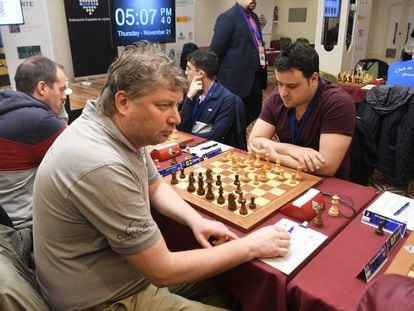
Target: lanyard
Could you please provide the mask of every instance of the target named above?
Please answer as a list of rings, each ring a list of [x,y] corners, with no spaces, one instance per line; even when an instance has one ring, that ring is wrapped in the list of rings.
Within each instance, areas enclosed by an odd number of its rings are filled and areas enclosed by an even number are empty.
[[[294,108],[290,109],[289,114],[289,118],[290,130],[292,142],[293,144],[298,145],[300,140],[301,135],[306,123],[307,122],[309,118],[315,103],[319,95],[319,89],[320,91],[321,83],[319,79],[318,81],[318,87],[305,112],[300,123],[301,123],[296,135],[295,134],[295,113],[296,109]]]
[[[255,41],[254,42],[257,48],[261,46],[264,46],[262,38],[257,26],[250,13],[248,17],[248,15],[244,9],[239,5],[239,7],[241,10],[245,20],[249,28],[255,39]]]
[[[200,104],[200,98],[201,94],[199,94],[196,96],[195,103],[196,101],[195,106],[193,110],[192,117],[192,126],[194,126],[194,125],[199,118],[204,108],[206,103],[217,85],[217,84],[218,83],[214,82],[207,93],[203,101]]]

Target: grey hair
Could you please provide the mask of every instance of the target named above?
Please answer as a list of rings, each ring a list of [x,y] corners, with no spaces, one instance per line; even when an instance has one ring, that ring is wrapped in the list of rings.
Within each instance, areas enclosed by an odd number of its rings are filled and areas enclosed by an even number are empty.
[[[121,54],[110,66],[107,73],[107,80],[101,91],[100,97],[97,105],[102,107],[106,115],[111,116],[115,111],[115,96],[118,91],[123,90],[129,98],[136,99],[148,95],[162,86],[171,90],[181,90],[185,91],[188,86],[188,81],[181,70],[169,56],[160,48],[159,44],[153,43],[146,41],[140,41],[132,45],[127,46]]]

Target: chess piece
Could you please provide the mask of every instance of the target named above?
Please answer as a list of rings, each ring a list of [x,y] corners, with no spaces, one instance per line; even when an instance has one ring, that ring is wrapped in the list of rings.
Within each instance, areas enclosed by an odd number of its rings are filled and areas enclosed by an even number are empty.
[[[237,160],[235,157],[232,157],[231,162],[231,170],[234,171],[238,171],[238,167]]]
[[[216,178],[216,186],[218,186],[218,187],[222,185],[221,176],[222,175],[217,175]]]
[[[230,158],[232,159],[234,156],[234,147],[230,147],[229,150]]]
[[[176,154],[175,150],[170,150],[170,155],[171,153],[172,159],[170,165],[172,166],[177,164],[178,163],[176,158],[177,154]]]
[[[237,207],[235,195],[234,193],[229,193],[228,196],[228,208],[230,211],[234,211],[237,210]]]
[[[265,156],[265,167],[266,171],[271,171],[271,168],[270,157],[269,153],[266,153]]]
[[[206,173],[206,181],[207,183],[211,182],[211,183],[213,182],[213,178],[212,176],[213,172],[212,169],[208,168],[207,169],[205,175]]]
[[[239,210],[240,215],[247,215],[248,213],[248,211],[246,207],[246,199],[242,198],[244,199],[239,200],[241,204],[241,206]]]
[[[219,194],[217,198],[217,203],[221,205],[225,203],[225,199],[223,195],[223,189],[221,185],[220,186],[218,190]]]
[[[210,201],[214,200],[214,194],[212,190],[212,182],[207,182],[207,188],[206,199]]]
[[[228,163],[229,159],[228,154],[229,156],[228,152],[224,152],[223,156],[221,157],[221,161],[226,163],[227,161]]]
[[[378,223],[378,227],[376,228],[375,233],[378,235],[382,235],[384,234],[384,230],[385,222],[382,220],[381,219]]]
[[[233,183],[235,186],[240,185],[239,175],[237,174],[235,174],[234,178],[235,178]]]
[[[197,194],[201,196],[203,196],[205,193],[203,177],[202,173],[200,171],[198,178],[198,183]]]
[[[236,185],[236,188],[235,193],[239,194],[242,193],[243,193],[241,188],[241,184],[240,183]]]
[[[333,217],[338,217],[339,215],[339,211],[338,206],[339,202],[339,198],[336,194],[332,197],[331,204],[332,204],[328,211],[328,215],[332,216]]]
[[[281,167],[281,163],[280,159],[276,159],[276,164],[274,169],[274,173],[277,174],[281,173],[280,172]]]
[[[316,227],[323,227],[324,223],[323,224],[322,213],[322,209],[320,208],[316,208],[316,215],[314,219],[314,223]]]
[[[247,166],[247,165],[244,158],[242,157],[239,158],[239,162],[238,166],[241,168],[246,168]]]
[[[255,171],[254,162],[254,161],[249,161],[249,170],[253,171],[254,169]]]
[[[243,191],[242,193],[241,188],[239,192],[237,192],[239,195],[239,197],[237,201],[239,203],[241,203],[244,198],[243,195]]]
[[[260,151],[256,153],[256,159],[255,157],[254,167],[258,168],[262,167],[262,164],[260,158],[261,156]]]
[[[259,177],[256,173],[254,176],[254,180],[253,183],[254,185],[258,185],[259,183]]]
[[[189,150],[191,150],[189,146],[188,145],[185,149],[185,154],[186,152],[185,159],[190,159],[192,156],[191,151]]]
[[[285,173],[283,168],[280,168],[279,174],[277,178],[279,182],[280,181],[284,181],[286,180]]]
[[[268,180],[266,172],[265,167],[261,167],[259,173],[259,180],[262,182],[267,182]]]
[[[298,166],[297,169],[295,176],[295,178],[297,181],[301,181],[303,178],[303,168],[302,166]]]
[[[178,180],[176,174],[177,172],[176,171],[172,171],[171,174],[171,179],[170,183],[173,185],[174,185],[178,184]]]
[[[179,175],[180,179],[185,179],[186,175],[185,176],[184,168],[180,168],[180,177]]]
[[[188,178],[188,182],[189,182],[188,184],[187,191],[191,193],[195,191],[196,190],[195,188],[194,181],[195,183],[194,172],[190,172],[190,174]]]
[[[242,181],[246,183],[250,182],[251,179],[249,177],[249,173],[246,171],[245,170],[243,177],[242,176]]]
[[[290,175],[289,183],[291,184],[295,184],[296,182],[296,177],[295,176],[296,174],[295,173]]]
[[[256,208],[255,197],[253,196],[250,197],[249,209],[253,209],[252,210]]]

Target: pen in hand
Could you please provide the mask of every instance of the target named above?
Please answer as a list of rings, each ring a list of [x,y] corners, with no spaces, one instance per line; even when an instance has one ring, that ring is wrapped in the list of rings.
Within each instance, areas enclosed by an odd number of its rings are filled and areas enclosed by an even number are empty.
[[[400,214],[408,207],[410,203],[408,202],[407,202],[399,208],[395,213],[394,211],[394,216],[398,216]]]

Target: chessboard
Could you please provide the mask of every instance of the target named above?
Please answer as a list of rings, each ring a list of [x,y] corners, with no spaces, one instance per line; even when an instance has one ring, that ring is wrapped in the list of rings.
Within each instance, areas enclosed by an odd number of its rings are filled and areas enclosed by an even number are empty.
[[[281,166],[278,160],[276,164],[270,162],[268,158],[265,160],[256,155],[236,153],[232,149],[210,159],[202,161],[199,165],[192,166],[166,177],[167,182],[171,184],[180,196],[196,208],[211,215],[215,216],[245,232],[249,231],[269,217],[282,207],[300,195],[319,182],[322,178],[302,172],[300,168],[296,170]],[[191,183],[192,193],[187,189]],[[200,183],[204,191],[199,191]]]

